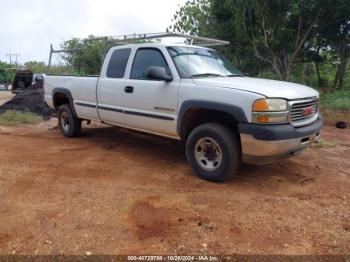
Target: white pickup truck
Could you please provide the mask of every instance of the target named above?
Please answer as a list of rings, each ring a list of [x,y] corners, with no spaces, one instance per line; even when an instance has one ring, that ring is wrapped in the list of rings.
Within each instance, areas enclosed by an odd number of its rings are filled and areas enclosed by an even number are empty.
[[[45,101],[48,106],[58,110],[59,127],[64,136],[69,137],[79,136],[82,120],[93,120],[108,124],[185,141],[188,162],[199,177],[212,181],[222,181],[238,173],[241,163],[260,164],[275,162],[294,155],[307,147],[319,137],[323,122],[318,111],[318,92],[309,87],[294,83],[246,77],[222,55],[210,48],[182,44],[144,43],[112,47],[107,53],[99,76],[82,77],[46,75],[44,83]]]

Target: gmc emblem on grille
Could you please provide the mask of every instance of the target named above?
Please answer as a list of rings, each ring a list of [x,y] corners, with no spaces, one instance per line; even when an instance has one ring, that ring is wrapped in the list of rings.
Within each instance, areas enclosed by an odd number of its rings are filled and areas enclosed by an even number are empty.
[[[303,111],[303,116],[307,116],[312,114],[313,112],[313,107],[309,106],[311,107],[304,108]]]

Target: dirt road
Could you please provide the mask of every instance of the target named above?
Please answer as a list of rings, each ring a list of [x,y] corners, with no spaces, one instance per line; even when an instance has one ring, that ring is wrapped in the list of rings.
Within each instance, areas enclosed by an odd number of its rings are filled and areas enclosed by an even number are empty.
[[[47,129],[55,124],[55,119],[51,121],[33,126],[0,127],[0,254],[102,254],[234,254],[344,254],[350,251],[350,130],[338,130],[327,126],[322,135],[329,143],[313,148],[294,158],[277,164],[263,167],[243,166],[240,175],[231,181],[220,184],[205,182],[195,177],[186,161],[183,145],[166,139],[161,139],[104,126],[92,126],[85,129],[82,138],[64,139],[57,130]]]

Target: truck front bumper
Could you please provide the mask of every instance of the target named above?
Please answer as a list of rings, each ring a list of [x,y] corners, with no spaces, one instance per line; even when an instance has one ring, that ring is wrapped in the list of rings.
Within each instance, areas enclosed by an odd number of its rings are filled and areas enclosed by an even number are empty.
[[[323,125],[323,121],[320,116],[315,122],[308,126],[296,128],[289,124],[277,125],[263,125],[247,123],[243,123],[239,124],[242,152],[242,159],[244,163],[259,165],[262,164],[266,164],[278,161],[290,157],[299,153],[308,147],[314,142],[318,141],[320,136],[320,131]]]

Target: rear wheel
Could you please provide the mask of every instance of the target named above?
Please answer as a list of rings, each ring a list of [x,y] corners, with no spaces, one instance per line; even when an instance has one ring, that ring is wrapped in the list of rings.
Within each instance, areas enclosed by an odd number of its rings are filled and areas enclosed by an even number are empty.
[[[69,105],[65,104],[60,107],[58,113],[58,117],[59,127],[63,135],[67,137],[75,137],[80,135],[81,131],[81,120],[73,115],[72,111]]]
[[[186,152],[188,161],[199,177],[206,180],[218,182],[226,180],[238,173],[241,162],[241,151],[238,138],[226,127],[220,124],[214,123],[206,123],[208,124],[203,124],[195,128],[190,134],[187,140],[186,147]]]

